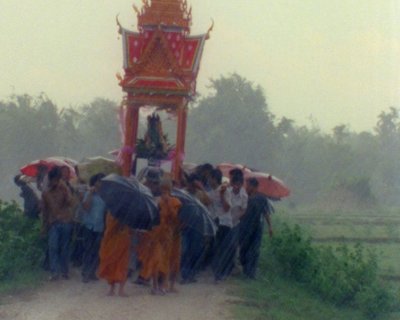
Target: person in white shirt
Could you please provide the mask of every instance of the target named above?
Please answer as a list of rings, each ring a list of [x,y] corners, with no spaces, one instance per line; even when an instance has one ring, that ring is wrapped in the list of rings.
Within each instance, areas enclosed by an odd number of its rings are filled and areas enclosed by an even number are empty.
[[[231,179],[230,185],[227,190],[227,195],[230,199],[231,207],[230,211],[232,219],[232,227],[234,228],[238,227],[241,218],[244,214],[247,208],[248,196],[243,186],[244,184],[244,180],[243,175],[233,175]]]
[[[243,186],[244,184],[244,179],[242,171],[238,168],[237,171],[234,170],[230,172],[230,185],[227,190],[227,197],[229,198],[231,205],[230,212],[232,219],[232,250],[234,250],[234,256],[231,265],[232,270],[238,257],[239,238],[240,228],[240,220],[245,213],[247,208],[248,196],[246,191]]]
[[[210,185],[212,189],[209,193],[209,196],[212,202],[212,215],[216,218],[218,225],[218,229],[215,242],[215,249],[212,264],[212,268],[214,275],[215,281],[218,282],[227,278],[232,270],[235,253],[235,250],[232,231],[233,223],[232,216],[230,210],[232,206],[230,200],[229,193],[227,190],[227,185],[222,185],[222,172],[218,169],[216,169],[211,172],[210,179]]]

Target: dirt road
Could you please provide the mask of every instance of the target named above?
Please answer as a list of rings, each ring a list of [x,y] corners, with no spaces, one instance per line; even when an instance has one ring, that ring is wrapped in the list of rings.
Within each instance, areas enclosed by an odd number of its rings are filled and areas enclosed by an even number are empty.
[[[0,319],[27,320],[95,320],[99,319],[112,320],[199,320],[232,319],[229,312],[229,303],[232,299],[227,292],[227,285],[222,284],[214,285],[211,277],[203,276],[198,283],[178,287],[179,293],[162,296],[151,296],[149,288],[128,283],[126,289],[130,297],[124,298],[106,296],[107,284],[103,281],[98,281],[85,284],[80,281],[79,274],[75,271],[70,280],[62,280],[47,283],[37,290],[7,297],[0,303]]]

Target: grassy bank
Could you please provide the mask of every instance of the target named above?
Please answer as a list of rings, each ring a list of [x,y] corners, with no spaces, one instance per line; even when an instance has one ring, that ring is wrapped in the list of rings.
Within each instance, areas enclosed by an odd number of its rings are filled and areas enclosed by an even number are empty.
[[[312,238],[315,243],[327,246],[332,246],[337,247],[344,243],[350,245],[360,243],[365,247],[374,251],[377,256],[379,267],[379,273],[385,279],[400,279],[400,250],[398,250],[400,239],[400,210],[396,209],[381,208],[373,211],[357,211],[355,210],[347,212],[340,211],[324,212],[323,213],[312,210],[304,210],[284,213],[278,218],[293,223],[299,224]],[[400,281],[390,283],[396,285],[400,290]]]
[[[15,294],[25,290],[28,290],[36,288],[46,279],[46,273],[40,269],[36,269],[31,271],[26,271],[17,275],[11,279],[4,280],[0,282],[0,305],[3,296]]]
[[[0,201],[0,295],[11,293],[27,288],[32,288],[41,282],[44,277],[40,265],[43,258],[44,246],[44,241],[40,237],[40,230],[39,221],[29,219],[23,216],[21,209],[14,203],[6,203]]]
[[[238,320],[251,320],[335,320],[342,320],[346,319],[357,320],[364,320],[365,316],[359,311],[349,308],[340,308],[335,306],[331,303],[323,301],[316,295],[311,293],[306,289],[292,281],[286,280],[274,272],[268,272],[256,281],[240,280],[235,281],[235,293],[240,295],[243,300],[235,304],[233,311]]]
[[[396,283],[385,281],[381,275],[387,272],[388,257],[370,252],[368,243],[355,245],[337,241],[321,244],[312,239],[312,234],[329,239],[331,235],[337,233],[355,238],[361,235],[366,238],[382,235],[381,224],[376,224],[376,228],[367,233],[362,229],[357,229],[358,224],[363,227],[367,224],[374,229],[375,224],[365,223],[365,217],[361,214],[350,216],[329,215],[323,216],[284,214],[274,216],[275,235],[272,241],[265,237],[261,257],[259,278],[255,281],[240,279],[235,280],[235,291],[242,299],[232,307],[238,319],[307,319],[311,320],[340,319],[400,319]],[[343,220],[348,217],[352,224],[344,224],[342,229],[337,219]],[[286,226],[287,221],[291,226],[300,221],[307,232],[302,228]],[[380,265],[386,266],[384,272]]]

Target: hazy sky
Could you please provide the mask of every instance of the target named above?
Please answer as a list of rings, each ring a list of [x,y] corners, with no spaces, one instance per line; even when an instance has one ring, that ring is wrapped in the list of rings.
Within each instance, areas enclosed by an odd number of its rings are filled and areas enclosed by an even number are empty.
[[[208,79],[236,72],[264,88],[271,111],[279,117],[285,116],[294,119],[301,124],[309,124],[311,119],[315,119],[322,129],[329,130],[337,124],[349,124],[353,130],[371,130],[375,124],[378,114],[390,106],[400,107],[400,0],[187,0],[193,6],[193,21],[192,34],[206,32],[212,17],[215,21],[215,29],[206,45],[198,81],[199,93],[207,94]],[[95,97],[105,97],[117,101],[121,101],[122,93],[114,74],[122,71],[122,44],[118,37],[115,17],[119,12],[122,25],[127,28],[136,29],[136,16],[132,9],[132,4],[141,5],[140,0],[0,0],[0,99],[6,99],[12,93],[27,93],[33,95],[44,92],[61,107],[74,106],[91,101]]]

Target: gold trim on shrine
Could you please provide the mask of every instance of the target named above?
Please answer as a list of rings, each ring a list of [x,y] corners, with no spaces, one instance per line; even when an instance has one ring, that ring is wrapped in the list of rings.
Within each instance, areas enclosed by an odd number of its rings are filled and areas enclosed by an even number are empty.
[[[137,14],[139,27],[154,26],[167,26],[181,28],[185,30],[185,31],[189,31],[190,29],[192,17],[191,12],[191,8],[188,8],[186,0],[151,0],[151,2],[148,0],[143,0],[143,6],[140,11],[134,7]]]
[[[188,108],[189,101],[193,99],[196,94],[196,81],[205,42],[209,37],[213,24],[205,34],[190,36],[190,28],[192,21],[191,9],[185,0],[142,0],[143,5],[140,10],[134,6],[138,21],[138,32],[126,30],[120,24],[117,15],[116,20],[123,42],[124,58],[124,75],[117,74],[117,78],[121,87],[127,94],[122,106],[124,137],[123,147],[120,156],[122,160],[124,176],[131,173],[132,158],[138,145],[138,138],[139,111],[142,107],[149,106],[156,107],[156,111],[162,110],[175,115],[177,119],[177,131],[175,148],[171,159],[173,178],[178,182],[180,178],[180,172],[185,153],[185,142]]]

